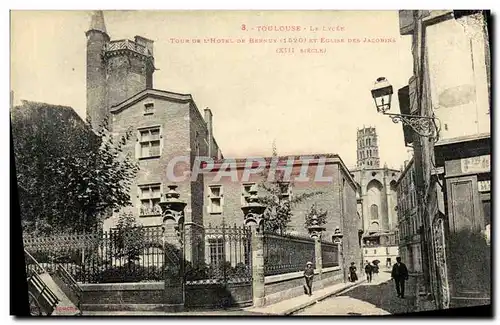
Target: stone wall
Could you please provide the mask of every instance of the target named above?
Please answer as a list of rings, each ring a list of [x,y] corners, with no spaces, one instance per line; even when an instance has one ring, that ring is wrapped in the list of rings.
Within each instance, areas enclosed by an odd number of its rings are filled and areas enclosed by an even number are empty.
[[[112,284],[79,284],[83,291],[82,295],[81,308],[83,311],[96,310],[106,310],[110,311],[115,310],[164,310],[163,298],[164,292],[164,282],[155,282],[153,283],[134,283]]]
[[[110,311],[115,310],[119,311],[128,310],[155,311],[175,311],[168,305],[164,304],[165,287],[163,282],[153,282],[149,283],[96,284],[79,284],[83,292],[81,304],[81,309],[85,311],[97,310]],[[227,284],[226,286],[218,284],[189,284],[185,286],[185,308],[211,308],[215,309],[233,306],[248,306],[252,305],[252,292],[251,283],[243,283],[241,284]]]

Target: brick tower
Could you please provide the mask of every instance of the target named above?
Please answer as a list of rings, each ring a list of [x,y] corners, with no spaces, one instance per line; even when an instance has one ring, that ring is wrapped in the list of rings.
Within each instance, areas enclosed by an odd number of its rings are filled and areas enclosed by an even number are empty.
[[[112,41],[107,33],[104,20],[103,11],[95,11],[92,15],[89,29],[86,33],[87,37],[87,116],[91,119],[92,127],[97,129],[108,115],[111,107],[148,88],[153,88],[153,74],[155,70],[153,52],[153,41],[141,36],[135,36],[134,41],[126,39]]]
[[[374,127],[369,127],[365,128],[363,125],[363,128],[357,130],[357,167],[374,168],[379,168],[380,163],[376,130]]]

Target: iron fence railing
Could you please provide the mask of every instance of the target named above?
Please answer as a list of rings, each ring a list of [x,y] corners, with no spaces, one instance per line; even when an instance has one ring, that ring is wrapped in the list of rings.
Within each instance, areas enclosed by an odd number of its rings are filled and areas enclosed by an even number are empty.
[[[300,271],[304,270],[306,263],[311,261],[315,267],[315,244],[314,240],[308,237],[285,235],[280,235],[272,233],[264,233],[264,275],[274,275]]]
[[[219,226],[211,226],[205,227],[203,232],[204,262],[186,269],[185,275],[187,283],[191,284],[204,283],[234,283],[249,282],[252,278],[251,243],[251,231],[248,227],[223,224]]]
[[[151,54],[147,48],[143,45],[135,42],[131,40],[123,39],[125,40],[120,40],[112,41],[106,44],[105,49],[105,51],[130,50],[147,56],[148,56],[152,55]]]
[[[61,235],[46,237],[24,237],[24,247],[38,260],[40,265],[50,272],[55,271],[58,265],[64,267],[77,282],[88,283],[119,282],[153,281],[162,279],[163,263],[163,252],[162,227],[144,227],[129,229],[123,231],[116,229],[101,233],[86,234]]]
[[[215,283],[246,282],[251,281],[251,230],[243,226],[229,225],[213,226],[209,225],[201,230],[196,238],[189,239],[184,233],[182,237],[185,246],[182,251],[177,235],[163,230],[161,226],[131,228],[122,230],[116,229],[101,233],[86,234],[61,235],[46,237],[24,237],[24,247],[39,263],[27,263],[27,269],[34,271],[38,269],[55,272],[60,265],[65,269],[70,277],[81,283],[109,283],[155,281],[164,281],[166,264],[175,264],[184,263],[185,281],[193,284],[200,283]],[[191,255],[196,257],[186,261],[183,255],[188,244]]]
[[[330,267],[339,266],[339,258],[338,260],[339,254],[338,245],[336,244],[325,242],[321,242],[322,267],[327,268],[325,267]]]

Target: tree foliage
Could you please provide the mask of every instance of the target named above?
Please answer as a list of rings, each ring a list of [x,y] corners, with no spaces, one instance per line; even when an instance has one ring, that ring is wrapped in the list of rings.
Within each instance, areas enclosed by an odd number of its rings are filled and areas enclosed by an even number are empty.
[[[280,170],[276,170],[274,179],[270,183],[268,180],[269,170],[267,169],[262,173],[263,181],[259,184],[259,188],[263,190],[261,195],[259,195],[259,202],[267,206],[267,208],[264,213],[264,230],[270,232],[285,234],[287,230],[287,227],[293,217],[293,207],[304,202],[313,197],[322,194],[322,191],[314,191],[303,193],[297,193],[292,196],[288,196],[288,192],[293,186],[293,182],[284,179],[284,172]],[[278,157],[278,155],[275,143],[273,143],[273,151],[272,158],[274,159]]]
[[[318,209],[315,203],[310,208],[308,212],[305,217],[305,225],[304,223],[305,229],[307,229],[312,225],[313,217],[313,216],[317,215],[317,220],[318,226],[322,226],[326,224],[326,218],[328,214],[328,210]]]
[[[113,235],[113,241],[117,249],[114,255],[117,258],[124,258],[129,265],[139,260],[140,256],[145,248],[146,248],[148,243],[145,239],[143,226],[137,223],[136,219],[132,213],[124,212],[119,216],[116,228],[116,231]]]
[[[77,232],[94,230],[114,210],[130,204],[129,189],[138,169],[138,165],[132,157],[123,153],[123,147],[130,138],[130,132],[120,139],[113,139],[106,120],[99,132],[95,132],[69,107],[30,102],[25,102],[20,106],[14,107],[11,112],[11,121],[21,217],[24,231],[32,233],[46,235],[64,232]]]

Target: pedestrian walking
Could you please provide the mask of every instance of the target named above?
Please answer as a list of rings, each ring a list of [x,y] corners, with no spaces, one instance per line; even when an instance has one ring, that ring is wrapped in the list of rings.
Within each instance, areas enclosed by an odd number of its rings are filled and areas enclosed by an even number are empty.
[[[370,283],[371,283],[372,279],[372,276],[373,268],[369,261],[366,261],[365,269],[365,273],[367,278],[367,282]]]
[[[378,262],[374,261],[372,266],[372,274],[374,278],[377,278],[378,277],[379,269]]]
[[[307,262],[305,271],[304,272],[305,286],[304,284],[305,293],[309,295],[310,297],[312,294],[312,286],[314,274],[314,270],[312,266],[312,262]]]
[[[349,268],[349,279],[351,282],[355,282],[359,279],[358,278],[356,273],[357,269],[354,262],[352,262],[350,267]]]
[[[405,264],[401,262],[401,258],[397,256],[396,261],[398,262],[394,265],[391,273],[391,277],[395,280],[396,289],[398,297],[403,298],[404,300],[405,288],[405,281],[407,281],[409,277],[408,271],[406,266]]]

